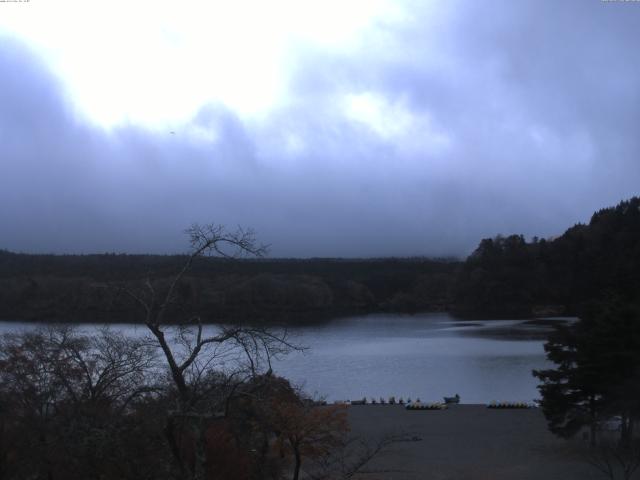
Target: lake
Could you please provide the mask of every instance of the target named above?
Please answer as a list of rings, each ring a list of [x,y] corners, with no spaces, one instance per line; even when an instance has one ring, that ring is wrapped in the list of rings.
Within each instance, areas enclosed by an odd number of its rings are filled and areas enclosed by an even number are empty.
[[[555,323],[568,319],[524,320],[458,320],[445,313],[412,315],[380,314],[337,319],[326,324],[289,329],[295,342],[308,348],[303,352],[295,352],[273,363],[274,373],[289,378],[293,383],[303,386],[308,393],[331,400],[389,397],[419,398],[423,401],[439,401],[445,396],[460,395],[462,403],[486,403],[492,401],[531,401],[539,396],[536,386],[538,381],[531,374],[531,370],[549,367],[543,349],[544,339]],[[1,322],[0,333],[33,328],[33,324],[14,322]],[[146,333],[143,326],[117,325],[112,328],[123,329],[134,336]],[[91,324],[85,324],[85,328],[92,328]]]

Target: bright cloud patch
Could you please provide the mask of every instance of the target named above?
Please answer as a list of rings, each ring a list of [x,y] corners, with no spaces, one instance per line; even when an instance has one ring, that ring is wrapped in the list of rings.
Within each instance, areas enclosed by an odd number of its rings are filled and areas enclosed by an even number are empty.
[[[28,5],[3,7],[0,29],[18,36],[40,51],[67,88],[69,98],[80,112],[102,126],[109,127],[119,124],[171,127],[188,121],[202,106],[211,103],[220,103],[245,118],[261,115],[285,98],[288,70],[287,51],[305,44],[313,44],[325,49],[349,47],[380,16],[389,17],[391,10],[386,0],[361,0],[346,2],[335,0],[316,2],[309,0],[276,0],[272,2],[234,1],[182,1],[90,2],[75,0],[60,0],[55,2],[32,2]]]

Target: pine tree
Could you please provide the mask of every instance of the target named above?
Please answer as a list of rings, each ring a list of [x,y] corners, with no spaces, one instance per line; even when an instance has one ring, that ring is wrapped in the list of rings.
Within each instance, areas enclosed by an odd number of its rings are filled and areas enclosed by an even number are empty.
[[[558,327],[545,345],[548,360],[556,364],[556,368],[532,372],[543,383],[538,387],[543,397],[542,407],[551,431],[559,436],[570,437],[585,427],[589,427],[591,444],[595,444],[598,422],[618,414],[622,419],[621,440],[626,443],[631,439],[634,420],[640,417],[640,316],[634,307],[621,305],[614,301],[592,307],[584,314],[582,320],[573,325]]]

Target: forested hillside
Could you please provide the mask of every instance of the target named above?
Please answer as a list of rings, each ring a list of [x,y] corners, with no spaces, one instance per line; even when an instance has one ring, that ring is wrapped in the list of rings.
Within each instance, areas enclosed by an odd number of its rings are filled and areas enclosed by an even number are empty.
[[[482,240],[477,248],[464,264],[457,277],[454,289],[455,310],[462,315],[504,316],[526,316],[538,313],[577,313],[586,302],[613,295],[624,302],[637,303],[640,299],[640,198],[635,197],[617,205],[594,213],[588,225],[577,224],[558,238],[547,240],[534,238],[530,243],[519,235]]]
[[[346,260],[342,259],[253,259],[227,260],[216,258],[199,258],[177,289],[182,308],[174,313],[180,320],[198,312],[204,321],[279,321],[300,323],[337,315],[375,311],[402,311],[445,310],[449,302],[451,286],[459,262],[448,260],[432,260],[423,258]],[[0,319],[87,321],[136,321],[140,312],[120,288],[123,284],[132,287],[149,279],[160,288],[165,286],[186,261],[184,256],[126,255],[34,255],[18,254],[0,251]]]

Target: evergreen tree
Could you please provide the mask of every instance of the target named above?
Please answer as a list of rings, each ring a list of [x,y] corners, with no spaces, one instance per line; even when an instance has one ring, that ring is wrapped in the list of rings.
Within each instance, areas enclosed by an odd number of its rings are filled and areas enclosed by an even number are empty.
[[[595,444],[595,432],[599,415],[603,409],[602,400],[602,391],[598,388],[597,380],[601,372],[594,371],[596,366],[585,349],[584,333],[580,325],[559,327],[550,337],[544,347],[549,360],[557,365],[556,369],[540,370],[532,373],[543,382],[538,388],[542,396],[542,408],[552,432],[563,437],[571,437],[584,427],[589,425],[591,443]]]
[[[614,302],[592,306],[577,324],[557,328],[545,345],[548,359],[557,365],[555,369],[539,370],[532,373],[543,382],[539,387],[543,398],[542,407],[552,432],[563,437],[573,436],[584,427],[589,426],[591,443],[595,445],[597,425],[601,421],[614,415],[622,417],[621,440],[626,443],[631,439],[634,420],[640,418],[640,316],[636,308]]]

